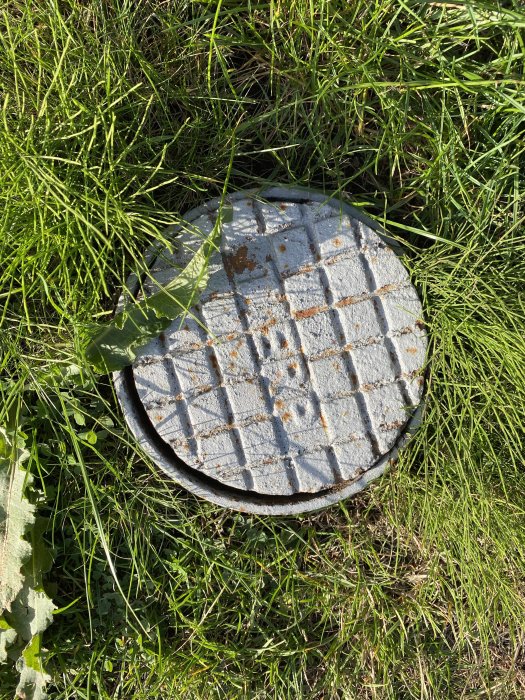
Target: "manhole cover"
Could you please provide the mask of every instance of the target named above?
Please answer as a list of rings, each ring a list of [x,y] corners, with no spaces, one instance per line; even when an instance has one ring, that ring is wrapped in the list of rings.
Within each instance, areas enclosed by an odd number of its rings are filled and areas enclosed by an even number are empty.
[[[131,367],[115,375],[117,391],[131,430],[161,468],[192,492],[224,506],[259,513],[296,513],[320,508],[356,492],[381,473],[415,424],[423,387],[422,371],[427,346],[420,301],[399,258],[353,208],[314,192],[276,188],[258,192],[240,192],[229,197],[234,219],[223,224],[221,250],[212,257],[209,285],[192,315],[175,322],[154,341],[144,347]],[[152,278],[163,284],[173,278],[213,227],[218,208],[217,200],[190,212],[176,240],[176,254],[163,253],[151,262]]]

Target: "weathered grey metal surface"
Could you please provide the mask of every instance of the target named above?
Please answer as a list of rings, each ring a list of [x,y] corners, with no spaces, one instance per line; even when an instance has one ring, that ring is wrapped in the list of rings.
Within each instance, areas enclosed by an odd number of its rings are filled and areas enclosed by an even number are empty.
[[[160,466],[187,488],[217,503],[242,510],[264,513],[292,513],[315,509],[356,492],[381,471],[415,422],[414,412],[421,399],[427,338],[423,328],[421,303],[398,257],[356,211],[336,200],[326,201],[318,193],[276,189],[232,195],[233,220],[223,224],[221,248],[212,258],[209,285],[191,316],[178,320],[141,351],[131,370],[115,375],[117,391],[132,431]],[[213,228],[219,202],[214,201],[188,214],[174,256],[164,251],[151,265],[152,279],[161,284],[173,278]],[[156,286],[154,281],[144,282],[146,294]]]

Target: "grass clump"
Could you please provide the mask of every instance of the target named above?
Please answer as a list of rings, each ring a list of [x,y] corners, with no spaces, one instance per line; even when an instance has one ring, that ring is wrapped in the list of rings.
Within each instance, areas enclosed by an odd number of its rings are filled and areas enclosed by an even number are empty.
[[[525,380],[523,269],[524,236],[523,175],[525,13],[519,2],[289,2],[247,3],[221,2],[17,0],[4,6],[1,16],[0,243],[1,423],[11,422],[14,405],[31,454],[28,465],[47,500],[47,538],[56,558],[46,586],[59,609],[45,640],[52,698],[373,698],[524,698],[525,565],[523,439]],[[228,173],[231,190],[273,181],[310,185],[351,200],[401,238],[410,251],[406,262],[422,294],[433,344],[424,425],[394,468],[361,496],[317,514],[285,519],[249,517],[224,511],[175,488],[138,454],[124,428],[108,379],[95,377],[82,364],[82,346],[91,323],[108,320],[128,273],[141,271],[145,246],[164,243],[163,230],[192,206],[220,193]],[[0,698],[10,698],[18,681],[2,668]]]

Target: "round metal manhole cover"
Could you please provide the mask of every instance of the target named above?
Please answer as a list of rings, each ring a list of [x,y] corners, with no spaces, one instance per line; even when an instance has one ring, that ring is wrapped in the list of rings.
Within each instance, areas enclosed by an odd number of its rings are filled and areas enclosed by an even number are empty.
[[[396,254],[353,208],[314,192],[276,188],[256,192],[239,192],[227,198],[234,216],[222,225],[221,249],[211,257],[209,284],[189,316],[174,321],[169,328],[140,351],[133,366],[115,375],[117,393],[132,431],[160,467],[187,489],[216,503],[244,511],[287,514],[317,509],[357,492],[384,469],[415,424],[423,388],[423,370],[427,344],[419,298]],[[214,226],[219,204],[216,200],[189,213],[174,234],[175,253],[163,252],[150,263],[151,277],[162,285],[175,277]],[[143,281],[145,294],[153,292],[154,282]]]

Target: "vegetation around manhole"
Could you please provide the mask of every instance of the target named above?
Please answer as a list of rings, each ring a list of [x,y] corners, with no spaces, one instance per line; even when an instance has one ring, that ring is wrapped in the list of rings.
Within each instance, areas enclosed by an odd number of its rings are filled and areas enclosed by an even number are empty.
[[[12,443],[25,442],[23,468],[31,473],[43,539],[53,555],[53,566],[41,580],[56,609],[42,640],[52,700],[178,698],[398,700],[402,698],[491,698],[513,700],[524,697],[525,557],[523,439],[525,384],[523,329],[524,177],[523,173],[525,12],[518,0],[457,2],[218,2],[13,0],[2,7],[0,57],[2,119],[0,123],[0,423]],[[300,183],[351,202],[401,239],[407,252],[403,260],[421,296],[432,341],[424,423],[393,469],[355,498],[317,514],[268,518],[226,512],[163,480],[126,430],[109,376],[91,373],[81,354],[93,326],[110,320],[129,273],[144,274],[143,251],[151,244],[166,248],[164,229],[207,198],[220,195],[227,179],[229,192],[275,182]],[[11,700],[20,677],[12,661],[0,666],[0,700]]]
[[[208,500],[250,513],[287,514],[319,509],[359,491],[392,461],[419,414],[427,342],[419,298],[396,254],[352,207],[318,193],[276,187],[257,192],[239,192],[225,199],[232,215],[219,225],[220,244],[208,260],[206,288],[185,316],[180,315],[139,351],[132,366],[115,375],[119,398],[133,433],[158,464],[177,481]],[[150,276],[135,286],[145,302],[160,287],[172,284],[210,235],[215,235],[222,202],[210,202],[185,215],[181,230],[173,230],[175,254],[163,250],[150,261]]]

